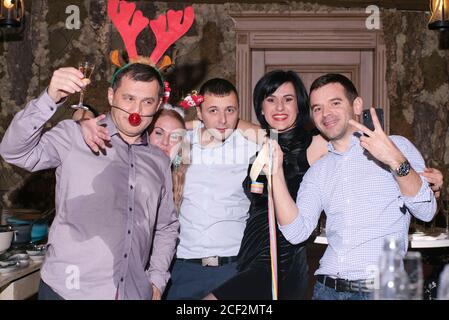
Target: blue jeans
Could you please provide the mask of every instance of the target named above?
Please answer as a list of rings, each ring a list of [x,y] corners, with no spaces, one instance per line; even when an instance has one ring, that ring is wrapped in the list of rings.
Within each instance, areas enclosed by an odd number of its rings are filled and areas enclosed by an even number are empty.
[[[317,281],[315,285],[312,299],[315,300],[369,300],[373,299],[373,293],[357,292],[338,292],[332,288],[328,287],[321,283]]]
[[[171,282],[167,288],[167,300],[177,300],[192,299],[190,300],[202,299],[214,289],[232,277],[237,273],[237,262],[229,263],[222,266],[213,267],[209,266],[205,267],[199,264],[182,260],[176,259],[171,274]]]

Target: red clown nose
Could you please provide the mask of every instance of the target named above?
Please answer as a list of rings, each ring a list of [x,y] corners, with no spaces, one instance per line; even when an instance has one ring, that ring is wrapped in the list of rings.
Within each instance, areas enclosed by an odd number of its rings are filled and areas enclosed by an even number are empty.
[[[129,122],[132,126],[139,126],[141,123],[141,116],[137,113],[131,113],[128,118]]]

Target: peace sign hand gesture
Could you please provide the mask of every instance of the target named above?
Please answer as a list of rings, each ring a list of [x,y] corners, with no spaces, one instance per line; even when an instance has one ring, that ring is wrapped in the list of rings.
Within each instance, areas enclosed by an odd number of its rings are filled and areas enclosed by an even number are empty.
[[[374,132],[365,126],[353,120],[349,120],[349,124],[357,128],[357,129],[366,135],[360,136],[360,145],[370,153],[375,158],[379,161],[389,166],[391,170],[396,170],[406,159],[400,150],[396,146],[383,130],[374,108],[370,108],[370,112],[373,120],[374,128]]]

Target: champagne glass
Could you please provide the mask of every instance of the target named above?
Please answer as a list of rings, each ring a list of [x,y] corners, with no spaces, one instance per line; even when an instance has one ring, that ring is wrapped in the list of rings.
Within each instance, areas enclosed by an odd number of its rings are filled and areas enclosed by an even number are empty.
[[[84,79],[89,79],[90,81],[90,78],[94,70],[95,66],[93,63],[87,61],[83,61],[79,63],[78,67],[79,71],[83,74],[83,78],[82,81],[86,80]],[[88,108],[83,104],[84,94],[85,89],[83,88],[80,93],[79,103],[77,104],[71,105],[71,108],[76,109],[81,109],[88,110]]]

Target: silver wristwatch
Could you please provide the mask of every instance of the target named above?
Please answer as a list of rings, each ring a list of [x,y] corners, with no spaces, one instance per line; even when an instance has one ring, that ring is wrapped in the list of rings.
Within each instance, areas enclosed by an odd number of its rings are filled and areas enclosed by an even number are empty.
[[[408,160],[405,160],[405,161],[401,163],[397,169],[393,170],[393,172],[396,176],[401,177],[407,176],[409,173],[411,169],[411,166]]]

